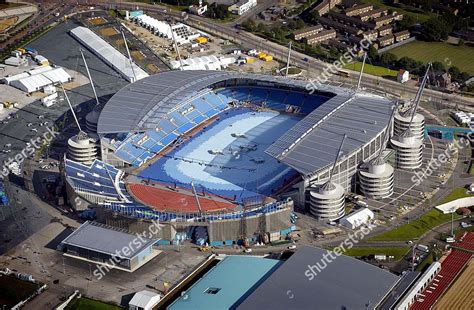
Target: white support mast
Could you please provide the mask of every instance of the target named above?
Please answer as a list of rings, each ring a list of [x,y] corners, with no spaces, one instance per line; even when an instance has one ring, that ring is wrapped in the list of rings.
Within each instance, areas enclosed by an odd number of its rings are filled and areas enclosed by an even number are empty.
[[[290,63],[291,51],[292,43],[290,40],[289,45],[289,47],[287,61],[285,76],[286,78],[288,75],[288,74]]]
[[[99,105],[99,101],[94,84],[92,79],[91,76],[85,57],[83,53],[83,49],[81,48],[79,49],[84,63],[89,80],[91,84],[96,101],[96,104]]]
[[[128,46],[125,36],[124,32],[125,31],[121,30],[122,35],[125,46],[129,60],[130,64],[134,79],[132,82],[138,81],[137,80],[133,65],[133,60],[132,60],[130,52]]]
[[[177,55],[180,65],[180,69],[182,72],[183,68],[183,63],[180,54],[179,50],[175,37],[174,32],[171,26],[169,24],[172,37],[173,42]]]
[[[357,85],[356,91],[360,89],[360,86],[362,78],[364,68],[366,60],[367,55],[367,51],[366,53],[365,51],[363,61],[359,77]]]
[[[196,200],[197,205],[200,215],[202,215],[202,211],[199,199],[197,195],[195,187],[193,182],[191,182],[191,184],[193,191],[194,196]]]
[[[80,132],[82,132],[81,126],[80,125],[73,108],[71,103],[66,92],[62,83],[60,84],[64,94],[74,118],[77,126],[78,127]]]

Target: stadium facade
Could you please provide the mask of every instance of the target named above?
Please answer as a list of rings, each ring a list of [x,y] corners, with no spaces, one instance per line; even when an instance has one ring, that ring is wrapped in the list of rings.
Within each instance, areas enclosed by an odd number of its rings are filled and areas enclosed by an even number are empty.
[[[308,93],[305,81],[270,76],[219,71],[169,71],[148,77],[126,86],[112,97],[100,113],[97,125],[102,159],[89,166],[66,161],[65,173],[72,203],[86,197],[79,207],[86,207],[89,201],[103,205],[100,217],[109,224],[132,229],[134,217],[149,220],[156,218],[169,223],[169,228],[160,238],[173,241],[181,234],[199,234],[201,225],[208,229],[204,237],[216,244],[234,243],[243,236],[255,241],[264,234],[271,237],[277,233],[282,236],[294,228],[293,204],[303,207],[311,205],[310,189],[328,182],[330,170],[334,171],[331,181],[347,192],[354,189],[358,167],[374,158],[385,145],[383,136],[390,119],[393,105],[390,100],[378,95],[324,84],[313,94]],[[165,205],[168,195],[179,195],[184,207]],[[342,135],[347,136],[334,170],[333,165],[336,160]],[[92,187],[89,179],[98,177]]]

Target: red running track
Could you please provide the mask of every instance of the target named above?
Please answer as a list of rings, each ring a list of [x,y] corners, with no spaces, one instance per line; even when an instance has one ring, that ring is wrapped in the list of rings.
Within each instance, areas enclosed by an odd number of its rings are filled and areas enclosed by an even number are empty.
[[[128,184],[129,192],[136,198],[143,203],[157,210],[182,213],[185,212],[199,212],[196,200],[192,193],[189,195],[155,187],[141,184]],[[231,210],[236,207],[234,204],[222,201],[205,198],[198,196],[202,211],[208,211]]]
[[[420,296],[419,299],[424,301],[415,301],[410,308],[410,310],[426,310],[431,308],[451,284],[471,258],[472,254],[463,250],[453,249],[452,251],[441,264],[441,269],[434,279],[422,293],[425,297]],[[470,250],[474,250],[474,233],[467,233],[463,239],[458,241],[454,246]]]

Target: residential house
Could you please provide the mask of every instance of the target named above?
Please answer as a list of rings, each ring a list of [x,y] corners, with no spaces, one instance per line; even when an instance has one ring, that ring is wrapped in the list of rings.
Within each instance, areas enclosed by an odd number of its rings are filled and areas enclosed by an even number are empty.
[[[312,45],[318,44],[327,40],[335,38],[337,36],[337,32],[333,29],[329,29],[331,30],[325,30],[310,36],[304,38],[304,40],[307,44]]]
[[[410,32],[408,30],[404,30],[393,34],[396,42],[400,42],[405,40],[409,38],[410,38]]]
[[[345,14],[348,16],[356,16],[361,14],[366,13],[372,10],[373,9],[373,5],[369,4],[362,4],[349,8],[348,7],[345,11]]]
[[[409,71],[402,69],[401,68],[397,74],[397,81],[401,83],[404,83],[408,81],[409,79]]]
[[[292,39],[298,41],[306,37],[312,36],[312,35],[316,34],[321,31],[325,29],[324,28],[322,25],[315,25],[317,26],[308,27],[298,30],[294,31],[291,35]]]

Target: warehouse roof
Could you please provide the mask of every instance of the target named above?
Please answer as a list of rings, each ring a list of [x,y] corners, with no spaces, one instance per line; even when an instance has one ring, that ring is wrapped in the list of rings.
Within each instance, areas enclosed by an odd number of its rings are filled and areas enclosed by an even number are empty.
[[[86,46],[121,74],[129,81],[134,81],[136,75],[136,79],[139,80],[148,76],[146,72],[134,63],[130,67],[130,60],[104,40],[94,33],[94,32],[87,28],[79,26],[70,31],[73,37],[75,37],[78,41]]]
[[[280,265],[280,261],[258,257],[240,256],[227,256],[195,283],[179,298],[172,303],[168,308],[170,310],[177,310],[190,309],[188,310],[203,309],[232,309],[234,304],[251,293],[256,286],[269,274]],[[260,309],[268,309],[264,307]]]
[[[154,244],[157,240],[148,239],[142,237],[137,243],[137,236],[121,231],[111,229],[104,225],[87,221],[62,241],[62,244],[78,247],[105,254],[117,256],[124,258],[130,259],[136,256],[144,249]],[[130,254],[126,255],[125,251],[121,251],[126,248],[129,249]]]
[[[319,248],[303,246],[275,271],[236,308],[240,310],[251,309],[270,309],[274,310],[285,309],[374,309],[384,298],[398,282],[399,277],[375,266],[344,255],[337,257],[328,263],[323,259],[323,255],[329,256],[326,250]],[[316,271],[316,275],[312,279],[309,274],[313,275],[308,267],[317,264],[324,267],[320,272]]]

